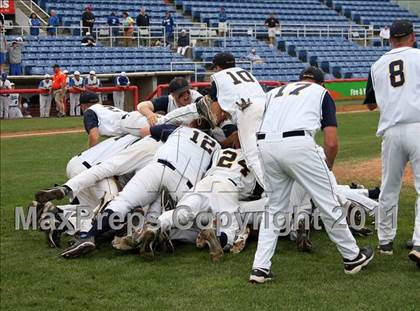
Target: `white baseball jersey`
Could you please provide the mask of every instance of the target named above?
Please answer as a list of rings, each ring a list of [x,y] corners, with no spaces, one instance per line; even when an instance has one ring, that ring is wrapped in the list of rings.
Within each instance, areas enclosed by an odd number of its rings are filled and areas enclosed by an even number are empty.
[[[225,177],[234,183],[238,190],[240,199],[249,197],[252,193],[256,185],[256,181],[255,177],[252,173],[247,166],[244,158],[240,149],[227,148],[216,151],[213,158],[213,165],[206,174],[206,176],[221,176]]]
[[[215,82],[217,89],[217,100],[223,110],[231,114],[233,118],[236,118],[237,111],[242,108],[235,103],[238,102],[242,99],[250,99],[252,103],[258,105],[258,104],[265,105],[266,94],[257,80],[250,72],[238,67],[233,68],[229,68],[216,73],[211,76],[211,80]]]
[[[165,143],[157,152],[155,156],[155,160],[164,160],[172,164],[180,174],[194,184],[201,180],[210,165],[214,153],[221,148],[218,142],[200,130],[193,128],[183,127],[179,127],[170,135]]]
[[[18,94],[10,94],[9,101],[9,107],[18,107],[19,101],[19,99],[20,95]]]
[[[179,108],[176,104],[175,100],[172,95],[169,95],[168,98],[168,106],[167,111],[168,113],[178,108]],[[192,89],[189,91],[191,92],[192,102],[193,103],[199,98],[204,96],[197,91]]]
[[[267,95],[267,101],[263,119],[260,130],[263,133],[280,133],[297,130],[305,130],[315,132],[321,128],[322,103],[327,90],[321,86],[315,83],[303,82],[295,82],[271,90]]]
[[[99,134],[106,136],[119,136],[125,134],[121,127],[120,123],[122,118],[128,113],[124,111],[112,106],[105,106],[101,104],[95,104],[91,106],[86,110],[91,110],[95,112],[98,118],[99,124],[98,123]]]
[[[128,134],[127,135],[116,137],[112,137],[105,140],[84,151],[78,155],[78,160],[82,163],[87,162],[88,166],[92,166],[97,164],[111,157],[134,143],[140,139],[139,137]]]
[[[98,79],[95,75],[93,79],[89,78],[91,77],[89,76],[85,78],[85,85],[90,86],[94,86],[99,87],[101,83],[99,79]]]
[[[39,88],[43,89],[50,90],[52,86],[52,81],[51,79],[47,80],[45,80],[45,79],[41,81],[39,85]],[[52,94],[47,93],[45,94],[39,94],[42,96],[48,96]]]
[[[420,122],[420,49],[407,47],[393,49],[386,53],[377,61],[371,66],[371,75],[373,87],[375,92],[376,100],[380,110],[380,118],[377,133],[378,136],[382,136],[387,129],[397,124],[406,123],[416,123]]]
[[[76,80],[74,76],[73,78],[70,79],[70,85],[73,86],[78,87],[82,87],[84,84],[84,80],[83,78],[79,78],[79,80]]]

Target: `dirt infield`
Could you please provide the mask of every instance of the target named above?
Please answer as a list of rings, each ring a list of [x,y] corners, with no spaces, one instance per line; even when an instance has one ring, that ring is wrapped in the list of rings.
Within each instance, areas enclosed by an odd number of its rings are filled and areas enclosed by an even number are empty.
[[[379,183],[381,179],[381,158],[372,158],[374,159],[365,160],[357,163],[353,163],[343,162],[335,165],[333,170],[336,177],[338,181],[354,182],[362,184],[365,183],[372,184]],[[414,186],[413,178],[412,170],[410,165],[408,165],[404,173],[403,184],[409,186]]]

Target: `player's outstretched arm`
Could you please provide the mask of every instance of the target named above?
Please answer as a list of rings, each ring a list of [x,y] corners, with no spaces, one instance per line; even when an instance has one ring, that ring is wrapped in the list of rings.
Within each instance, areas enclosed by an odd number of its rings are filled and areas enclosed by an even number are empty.
[[[333,126],[328,126],[323,129],[324,137],[324,149],[326,157],[327,164],[330,170],[332,170],[335,159],[338,152],[339,147],[338,140],[337,131],[337,127]]]
[[[99,133],[99,129],[96,127],[89,130],[88,139],[88,144],[89,148],[90,148],[99,143],[99,139],[100,137]]]
[[[150,101],[142,101],[144,102],[140,102],[137,106],[138,111],[147,118],[148,122],[149,122],[150,126],[152,126],[156,124],[157,120],[156,114],[154,112],[154,107],[152,102]]]

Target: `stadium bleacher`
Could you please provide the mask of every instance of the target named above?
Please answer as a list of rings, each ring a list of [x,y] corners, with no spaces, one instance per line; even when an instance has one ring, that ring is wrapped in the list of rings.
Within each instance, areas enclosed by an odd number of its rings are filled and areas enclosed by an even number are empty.
[[[406,19],[410,20],[414,23],[420,23],[420,18],[416,14],[412,13],[395,3],[391,3],[390,0],[371,0],[367,1],[341,0],[326,0],[327,5],[355,22],[366,25],[372,25],[378,28],[391,24],[396,19]]]
[[[169,71],[171,62],[189,61],[186,58],[173,52],[167,48],[161,47],[133,47],[127,48],[115,47],[111,48],[102,46],[99,42],[96,47],[84,47],[80,45],[81,37],[75,36],[43,37],[37,38],[38,37],[25,36],[25,47],[23,51],[23,65],[25,73],[34,75],[39,74],[52,73],[52,65],[56,63],[71,72],[77,70],[83,73],[88,73],[91,69],[99,73],[122,72]],[[194,65],[190,64],[178,64],[173,66],[175,70],[194,70]],[[203,72],[204,68],[200,67],[198,72]],[[7,38],[10,42],[14,37]]]

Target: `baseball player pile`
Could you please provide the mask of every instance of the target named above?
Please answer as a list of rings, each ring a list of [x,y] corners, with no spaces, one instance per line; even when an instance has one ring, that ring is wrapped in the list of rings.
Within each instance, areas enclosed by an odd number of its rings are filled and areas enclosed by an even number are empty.
[[[89,148],[71,159],[66,167],[68,179],[63,185],[37,192],[31,206],[37,210],[39,228],[45,232],[50,247],[61,247],[61,236],[65,234],[73,237],[60,255],[65,258],[76,258],[93,252],[99,243],[109,243],[119,251],[134,250],[142,256],[151,259],[166,252],[173,252],[177,243],[191,243],[200,248],[208,247],[211,261],[218,262],[228,253],[236,254],[243,250],[249,236],[258,235],[258,244],[249,280],[254,283],[263,283],[272,279],[271,263],[279,236],[286,236],[295,242],[300,251],[313,251],[310,230],[323,228],[343,258],[344,273],[356,274],[370,263],[374,256],[372,247],[358,247],[355,237],[374,234],[364,226],[367,217],[373,217],[377,227],[380,253],[391,255],[396,231],[398,199],[404,167],[409,160],[413,168],[417,194],[415,227],[408,257],[420,267],[420,50],[412,48],[415,41],[412,23],[397,20],[391,27],[391,42],[394,48],[372,65],[365,102],[371,110],[378,106],[380,111],[378,135],[383,137],[382,150],[383,176],[381,189],[365,189],[359,185],[338,185],[332,170],[338,150],[337,124],[335,103],[323,85],[324,73],[316,67],[308,67],[301,72],[300,81],[277,87],[266,94],[253,74],[235,65],[235,57],[227,52],[214,55],[210,93],[204,96],[192,89],[184,78],[174,78],[169,85],[169,95],[139,103],[137,111],[129,112],[100,104],[96,93],[83,93],[80,99]],[[313,138],[320,129],[325,141],[322,148]],[[70,204],[57,205],[52,201],[69,198]]]

